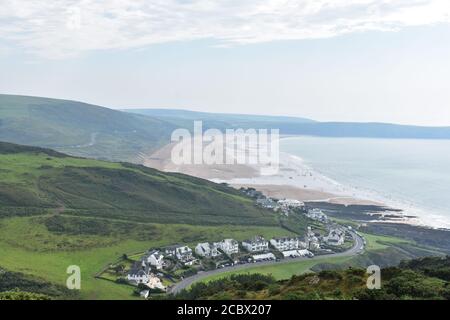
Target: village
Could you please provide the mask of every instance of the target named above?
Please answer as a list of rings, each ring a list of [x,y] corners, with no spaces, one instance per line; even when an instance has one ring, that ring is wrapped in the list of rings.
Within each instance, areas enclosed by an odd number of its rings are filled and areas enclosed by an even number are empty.
[[[256,235],[249,239],[241,241],[229,238],[214,242],[201,242],[191,246],[184,244],[179,244],[157,248],[151,248],[136,260],[129,259],[129,268],[122,267],[117,282],[126,282],[138,288],[135,292],[144,298],[148,298],[150,294],[163,294],[175,283],[200,272],[224,268],[229,268],[237,265],[266,262],[276,262],[284,259],[309,258],[319,255],[341,252],[347,249],[353,245],[353,240],[349,232],[352,227],[345,227],[332,222],[320,209],[307,209],[301,201],[286,199],[278,200],[266,197],[252,189],[240,189],[255,200],[255,204],[283,215],[296,214],[303,214],[312,221],[321,223],[323,230],[317,230],[312,226],[308,226],[304,237],[292,236],[276,237],[269,239]]]

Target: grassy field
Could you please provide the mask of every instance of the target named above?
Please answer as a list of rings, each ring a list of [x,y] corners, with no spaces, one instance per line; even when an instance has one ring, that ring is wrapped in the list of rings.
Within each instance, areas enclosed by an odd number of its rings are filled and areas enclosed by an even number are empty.
[[[221,274],[211,276],[206,278],[201,281],[208,282],[214,280],[220,279],[231,275],[238,274],[246,274],[259,273],[267,275],[272,275],[275,279],[279,280],[288,279],[293,275],[297,275],[305,273],[311,271],[312,267],[320,263],[330,263],[337,264],[346,262],[351,259],[348,257],[344,257],[328,258],[324,257],[323,259],[317,260],[310,260],[291,262],[283,263],[272,265],[256,267],[235,271],[226,272]]]
[[[227,237],[231,237],[240,240],[247,238],[256,234],[260,234],[268,238],[275,236],[282,236],[290,233],[286,230],[275,227],[254,227],[250,226],[242,227],[227,226],[223,227],[176,225],[146,224],[153,234],[158,230],[158,235],[154,240],[142,241],[95,235],[85,235],[79,236],[63,234],[48,231],[45,226],[36,222],[37,217],[20,217],[0,220],[0,253],[0,267],[13,271],[20,272],[38,277],[57,284],[64,285],[67,278],[66,270],[69,265],[79,265],[82,273],[82,283],[81,296],[85,299],[132,299],[132,288],[126,285],[121,285],[104,280],[93,278],[97,273],[110,263],[114,262],[122,255],[143,252],[149,248],[177,243],[195,244],[200,239],[218,240]],[[87,247],[90,249],[78,249],[81,247]]]
[[[359,233],[363,236],[367,243],[366,246],[366,250],[369,251],[380,250],[385,249],[389,247],[389,244],[406,244],[404,243],[412,244],[413,242],[403,239],[395,237],[383,236],[364,233]]]

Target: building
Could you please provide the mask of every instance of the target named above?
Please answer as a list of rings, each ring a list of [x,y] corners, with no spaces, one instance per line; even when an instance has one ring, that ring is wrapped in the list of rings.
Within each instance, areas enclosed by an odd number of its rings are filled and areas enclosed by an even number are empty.
[[[242,242],[242,246],[249,252],[260,252],[267,251],[268,249],[268,241],[266,241],[263,237],[259,236],[255,236],[254,238],[246,240]]]
[[[293,208],[303,207],[304,205],[304,203],[298,200],[292,199],[283,199],[278,201],[278,205],[283,206],[285,206]]]
[[[215,246],[221,250],[226,254],[228,255],[237,254],[239,251],[239,245],[237,241],[233,239],[226,239],[219,242],[213,243],[214,247]]]
[[[187,246],[181,246],[177,248],[176,249],[176,257],[179,261],[183,262],[187,262],[193,260],[192,249]]]
[[[292,199],[282,199],[284,200],[279,200],[277,203],[280,208],[288,210],[289,209],[302,208],[304,207],[304,203],[298,200]]]
[[[303,256],[312,257],[310,258],[314,257],[314,254],[308,250],[304,249],[300,250],[297,250],[300,255]]]
[[[163,248],[163,252],[168,256],[176,258],[178,260],[186,265],[191,265],[195,263],[195,258],[194,260],[192,249],[187,246],[183,245],[174,245],[176,246],[171,246]]]
[[[283,199],[285,200],[281,200],[277,201],[277,208],[281,210],[286,216],[288,216],[291,210],[294,209],[300,208],[304,208],[304,203],[300,201],[291,199]]]
[[[319,221],[325,223],[329,222],[328,221],[328,216],[323,213],[322,210],[315,208],[313,209],[309,209],[306,214],[306,216],[313,220]]]
[[[332,229],[328,232],[330,233],[325,237],[322,239],[329,245],[336,246],[340,246],[344,244],[345,240],[345,232],[339,229]]]
[[[247,195],[247,196],[258,199],[261,198],[265,198],[265,197],[262,193],[262,192],[255,190],[257,189],[251,188],[242,188],[244,187],[240,188],[240,191]]]
[[[262,254],[254,255],[252,256],[253,260],[253,261],[257,262],[262,261],[276,260],[276,258],[273,253],[264,253],[266,254]]]
[[[172,257],[176,257],[176,249],[182,245],[174,245],[172,246],[168,246],[163,248],[162,250],[166,256]]]
[[[305,241],[306,243],[306,248],[309,250],[319,250],[320,248],[320,244],[319,240],[316,236],[314,232],[312,231],[311,227],[308,227],[308,229]]]
[[[164,264],[164,257],[159,251],[155,250],[152,251],[151,251],[144,257],[144,261],[151,266],[158,270],[160,270],[163,268]]]
[[[286,258],[293,258],[300,257],[300,253],[299,255],[298,250],[290,250],[286,251],[283,251],[282,253],[285,259]]]
[[[127,276],[127,280],[136,285],[144,284],[151,289],[155,289],[156,288],[165,291],[166,287],[162,284],[161,280],[157,276],[150,272],[150,268],[141,266],[146,263],[143,261],[140,263],[135,263],[131,270],[129,272]]]
[[[306,244],[297,237],[281,237],[279,238],[274,238],[270,240],[271,245],[275,247],[279,252],[290,250],[302,249],[306,248]]]
[[[137,284],[144,283],[144,284],[148,283],[149,279],[149,275],[150,273],[148,268],[143,265],[143,262],[139,263],[140,262],[136,262],[132,267],[127,275],[126,279],[131,282],[137,285]]]
[[[204,257],[208,257],[213,258],[219,256],[220,254],[216,245],[208,243],[199,243],[195,248],[195,252],[200,256]]]
[[[268,209],[272,209],[273,210],[278,208],[277,204],[275,201],[270,198],[260,198],[256,200],[256,204],[261,207]]]
[[[130,270],[130,271],[127,276],[127,280],[136,284],[143,283],[147,283],[149,279],[148,275],[145,270],[139,269],[141,270]]]
[[[302,250],[295,250],[283,251],[282,253],[285,258],[291,257],[289,258],[306,257],[313,257],[314,255],[309,251],[305,249],[300,249]]]

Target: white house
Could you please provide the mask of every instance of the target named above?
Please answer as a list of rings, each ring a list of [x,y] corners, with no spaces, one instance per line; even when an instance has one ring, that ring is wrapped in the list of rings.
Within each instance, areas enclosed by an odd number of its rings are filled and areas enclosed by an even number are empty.
[[[307,249],[312,250],[319,250],[320,248],[320,244],[319,239],[314,235],[316,234],[312,231],[311,227],[308,227],[308,231],[306,237],[306,245]]]
[[[211,257],[213,258],[220,255],[220,254],[216,245],[208,243],[199,243],[195,248],[195,253],[203,257]]]
[[[300,250],[297,250],[298,252],[301,256],[314,257],[314,254],[308,250],[304,249]]]
[[[213,245],[222,250],[225,254],[229,255],[236,254],[239,252],[239,245],[237,241],[233,239],[226,239],[219,242],[213,243]]]
[[[277,258],[271,253],[267,253],[263,254],[253,255],[252,257],[255,262],[271,260],[275,260]]]
[[[331,229],[328,235],[329,236],[327,236],[323,238],[326,243],[330,245],[336,246],[340,246],[344,244],[345,240],[345,232],[339,229]]]
[[[171,257],[175,257],[176,255],[176,248],[177,248],[181,245],[172,245],[174,246],[169,246],[165,247],[162,249],[165,255]]]
[[[282,237],[280,238],[274,238],[270,240],[270,242],[277,250],[281,252],[284,251],[300,249],[306,248],[306,244],[297,237]]]
[[[300,257],[312,257],[313,255],[311,252],[305,249],[300,249],[302,250],[295,250],[283,251],[282,253],[285,258],[289,257],[293,258]]]
[[[163,268],[164,264],[164,257],[160,252],[155,250],[156,251],[153,251],[149,252],[145,259],[146,263],[147,263],[152,266],[156,268],[154,269],[160,270]]]
[[[326,223],[328,222],[328,216],[324,214],[322,210],[315,208],[313,209],[309,209],[306,215],[306,216],[313,220],[320,221]]]
[[[169,246],[162,249],[167,256],[174,257],[185,264],[191,261],[195,260],[192,255],[192,249],[187,246],[183,245],[175,245],[173,246]]]
[[[259,236],[255,236],[254,238],[247,240],[243,241],[242,244],[245,249],[249,252],[258,252],[267,251],[268,249],[268,241],[266,241],[263,237]]]
[[[256,203],[257,205],[267,209],[276,209],[277,207],[277,203],[270,198],[260,198],[256,200]]]
[[[144,267],[142,267],[140,263],[136,263],[127,275],[126,279],[131,282],[133,282],[136,284],[145,283],[143,284],[148,283],[149,279],[149,271]]]
[[[288,257],[292,258],[299,257],[301,256],[298,251],[299,250],[289,250],[287,251],[283,251],[282,253],[285,258],[289,258]]]
[[[157,288],[165,291],[166,287],[162,284],[161,280],[157,276],[150,272],[150,270],[139,267],[139,263],[138,262],[130,271],[127,276],[127,280],[135,284],[136,285],[140,284],[144,284],[151,289],[153,289]]]
[[[300,208],[304,206],[304,203],[298,200],[292,199],[283,199],[285,200],[280,200],[276,203],[282,208],[288,208],[286,209],[293,208]]]
[[[176,248],[176,258],[182,262],[188,262],[194,260],[192,254],[192,249],[187,246],[180,246]]]

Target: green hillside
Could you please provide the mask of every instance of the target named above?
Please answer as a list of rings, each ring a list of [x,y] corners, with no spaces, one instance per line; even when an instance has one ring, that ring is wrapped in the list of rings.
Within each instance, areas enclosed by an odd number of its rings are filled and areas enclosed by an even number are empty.
[[[168,223],[183,223],[199,225],[218,225],[222,224],[274,226],[278,224],[275,215],[270,211],[257,208],[250,199],[243,196],[235,189],[200,179],[180,174],[169,174],[141,166],[124,163],[113,163],[67,156],[50,150],[0,143],[0,216],[21,216],[47,213],[56,210],[78,216],[83,216],[122,219],[129,221]]]
[[[66,268],[71,265],[81,266],[82,274],[82,290],[72,297],[86,299],[132,299],[132,287],[94,277],[104,268],[124,254],[142,253],[150,248],[180,243],[192,246],[202,241],[218,241],[225,238],[243,240],[255,235],[261,235],[268,238],[293,234],[281,226],[287,222],[272,212],[255,207],[253,201],[232,188],[180,174],[168,174],[144,167],[125,163],[117,163],[73,157],[51,150],[0,142],[0,262],[0,282],[6,279],[13,279],[0,288],[0,299],[43,298],[73,298],[66,292],[60,291],[67,278]]]
[[[134,161],[139,153],[151,151],[167,142],[174,127],[171,123],[146,116],[121,112],[106,108],[73,101],[23,96],[5,95],[0,95],[0,140],[9,142],[50,148],[73,155],[112,160],[127,161]]]

